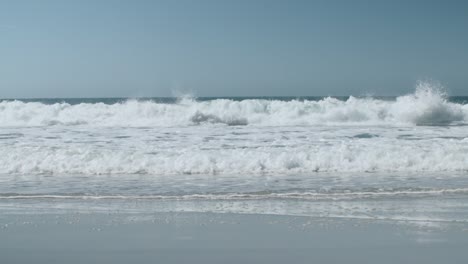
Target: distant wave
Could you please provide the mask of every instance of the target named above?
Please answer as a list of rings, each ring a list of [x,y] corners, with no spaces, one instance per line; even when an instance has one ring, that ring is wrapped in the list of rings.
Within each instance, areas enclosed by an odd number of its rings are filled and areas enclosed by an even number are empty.
[[[170,104],[147,101],[129,100],[124,102],[111,104],[97,103],[84,103],[71,105],[67,103],[44,104],[38,102],[4,101],[0,102],[0,127],[43,126],[75,126],[79,125],[96,126],[161,127],[220,124],[229,125],[283,126],[296,125],[343,125],[396,124],[419,125],[445,125],[457,123],[464,123],[468,121],[468,105],[448,102],[444,93],[427,83],[420,83],[413,94],[398,97],[392,101],[388,101],[369,98],[359,98],[351,97],[345,101],[330,97],[317,101],[301,100],[283,101],[277,100],[249,99],[238,101],[226,99],[218,99],[207,101],[198,101],[193,98],[182,98],[176,103]]]

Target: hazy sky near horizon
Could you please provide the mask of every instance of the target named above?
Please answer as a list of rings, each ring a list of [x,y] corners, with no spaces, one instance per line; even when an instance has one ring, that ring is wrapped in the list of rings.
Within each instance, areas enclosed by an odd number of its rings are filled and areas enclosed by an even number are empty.
[[[195,96],[235,96],[366,95],[395,95],[411,92],[417,80],[435,80],[446,86],[452,95],[468,95],[468,1],[378,1],[344,1],[207,0],[135,1],[46,0],[38,1],[0,1],[0,98],[61,97],[113,97],[170,96],[176,93],[192,92]]]

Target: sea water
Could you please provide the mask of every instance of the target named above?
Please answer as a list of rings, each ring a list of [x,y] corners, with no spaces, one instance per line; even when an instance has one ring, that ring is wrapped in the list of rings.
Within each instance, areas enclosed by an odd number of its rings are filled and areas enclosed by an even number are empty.
[[[0,101],[0,208],[1,212],[32,213],[68,210],[125,210],[139,212],[185,211],[299,215],[323,217],[346,217],[372,219],[389,219],[422,222],[468,222],[468,97],[450,97],[426,83],[420,83],[413,94],[396,97],[352,97],[196,98],[187,96],[178,98],[116,98],[7,100]]]

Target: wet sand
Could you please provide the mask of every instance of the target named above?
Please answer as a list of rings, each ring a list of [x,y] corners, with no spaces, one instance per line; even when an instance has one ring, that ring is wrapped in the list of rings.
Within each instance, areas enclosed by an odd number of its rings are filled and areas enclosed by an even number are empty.
[[[265,215],[194,213],[142,213],[136,214],[114,213],[14,214],[0,214],[0,263],[194,263],[468,263],[468,225],[464,223],[406,222]]]

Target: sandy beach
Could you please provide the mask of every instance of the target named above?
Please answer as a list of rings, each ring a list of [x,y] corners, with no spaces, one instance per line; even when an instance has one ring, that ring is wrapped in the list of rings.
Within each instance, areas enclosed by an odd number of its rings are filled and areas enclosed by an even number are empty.
[[[405,222],[287,216],[234,214],[190,213],[155,213],[149,214],[106,213],[66,213],[62,214],[3,214],[0,218],[0,263],[168,263],[324,263],[464,263],[468,258],[468,225],[453,223],[441,226],[436,223]]]

